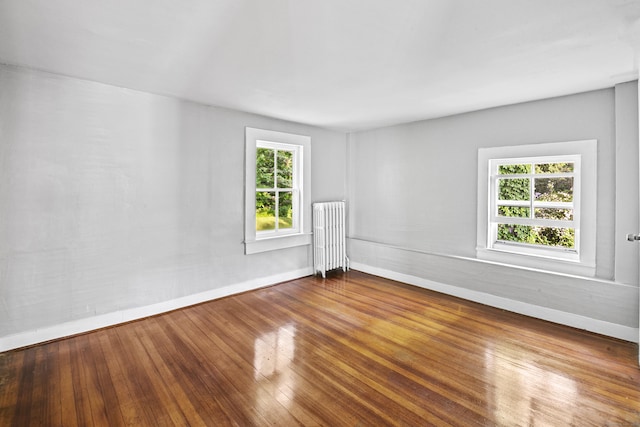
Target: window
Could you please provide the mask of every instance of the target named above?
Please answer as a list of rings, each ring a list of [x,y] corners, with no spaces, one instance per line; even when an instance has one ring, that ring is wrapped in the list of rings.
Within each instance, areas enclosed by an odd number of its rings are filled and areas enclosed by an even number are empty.
[[[245,172],[246,186],[245,209],[245,253],[249,254],[302,245],[311,244],[310,215],[309,211],[310,201],[310,137],[246,127],[246,145]]]
[[[255,195],[256,217],[256,232],[258,236],[274,236],[280,234],[299,232],[300,191],[298,171],[302,150],[302,146],[264,141],[259,140],[256,144],[256,191]]]
[[[562,156],[558,157],[546,157],[490,160],[490,200],[491,211],[488,224],[490,232],[489,246],[494,248],[503,245],[514,245],[504,250],[528,253],[533,250],[554,251],[553,255],[558,258],[574,260],[578,259],[579,242],[576,242],[576,226],[579,222],[579,198],[574,196],[574,188],[579,187],[580,156]]]
[[[484,149],[479,150],[478,225],[478,256],[485,259],[578,274],[595,275],[596,141],[577,141],[573,142]]]

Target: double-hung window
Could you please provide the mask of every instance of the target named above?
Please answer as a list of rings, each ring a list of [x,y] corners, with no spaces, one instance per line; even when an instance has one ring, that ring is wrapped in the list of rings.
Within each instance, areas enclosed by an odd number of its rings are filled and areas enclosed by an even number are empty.
[[[479,149],[478,162],[478,226],[477,249],[478,257],[488,260],[576,274],[595,275],[596,179],[596,140]]]
[[[310,198],[310,138],[306,136],[246,127],[245,136],[245,253],[249,254],[290,247],[311,244]]]
[[[286,144],[258,140],[256,146],[256,187],[255,191],[256,217],[256,233],[260,236],[272,236],[299,232],[300,226],[300,197],[301,193],[299,171],[302,152],[302,147],[298,145]]]

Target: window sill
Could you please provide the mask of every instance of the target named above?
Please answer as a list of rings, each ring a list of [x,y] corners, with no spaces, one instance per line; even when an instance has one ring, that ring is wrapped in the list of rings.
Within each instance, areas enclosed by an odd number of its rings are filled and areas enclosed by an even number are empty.
[[[272,237],[267,237],[249,241],[245,241],[245,254],[247,255],[288,248],[300,246],[309,245],[312,243],[312,233],[297,233],[299,234],[294,234]]]
[[[524,254],[515,253],[493,248],[477,248],[476,252],[478,259],[509,265],[525,267],[585,277],[595,277],[596,270],[595,265],[591,265],[577,261],[565,260],[540,255]]]

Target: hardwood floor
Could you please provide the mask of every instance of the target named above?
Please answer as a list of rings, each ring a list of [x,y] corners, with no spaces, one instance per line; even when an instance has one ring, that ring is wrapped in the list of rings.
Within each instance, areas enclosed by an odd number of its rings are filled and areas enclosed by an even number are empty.
[[[0,426],[180,425],[237,426],[270,425],[380,426],[385,425],[428,426],[450,425],[469,426],[617,426],[640,425],[640,371],[637,366],[637,345],[521,316],[354,271],[329,275],[328,279],[309,277],[179,310],[147,319],[33,347],[0,354]]]

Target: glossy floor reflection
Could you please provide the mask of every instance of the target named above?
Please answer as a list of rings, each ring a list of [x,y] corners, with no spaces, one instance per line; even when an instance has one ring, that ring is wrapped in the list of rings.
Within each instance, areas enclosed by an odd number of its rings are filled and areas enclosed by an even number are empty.
[[[585,408],[572,405],[580,400],[578,381],[569,375],[565,375],[561,372],[555,372],[548,367],[540,366],[534,360],[530,360],[527,356],[504,345],[499,344],[497,348],[488,348],[485,352],[485,358],[486,364],[484,368],[488,384],[491,384],[487,398],[487,406],[493,408],[493,418],[500,425],[572,425],[576,425],[575,420],[579,419]]]
[[[290,366],[295,356],[295,327],[291,325],[285,325],[273,331],[262,334],[254,343],[254,377],[256,382],[267,382],[267,394],[259,393],[256,397],[255,407],[260,407],[263,401],[268,401],[270,396],[275,396],[279,405],[289,408],[296,391],[296,378]]]
[[[353,271],[328,275],[327,279],[310,277],[180,310],[144,320],[22,350],[0,354],[0,425],[209,425],[440,426],[640,426],[640,371],[637,366],[637,345],[543,322]]]

